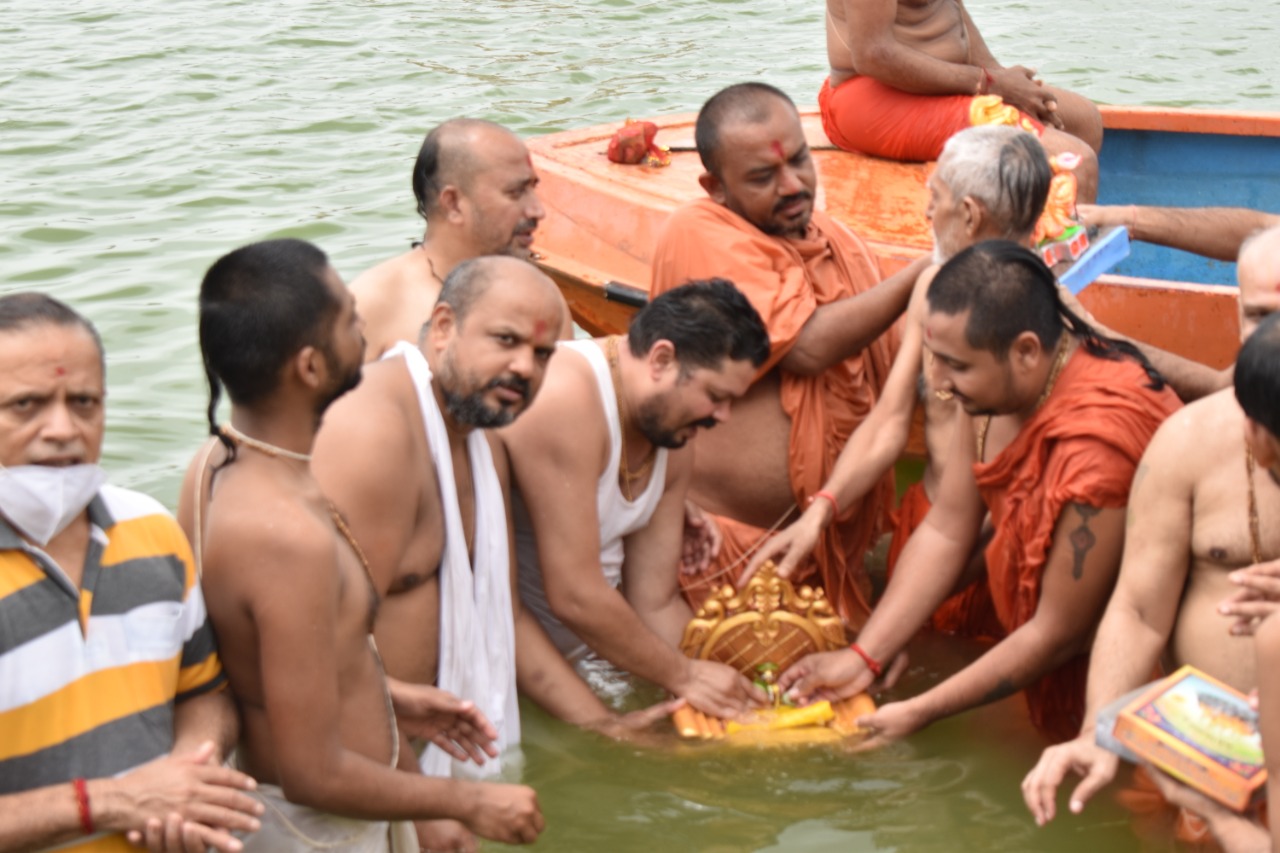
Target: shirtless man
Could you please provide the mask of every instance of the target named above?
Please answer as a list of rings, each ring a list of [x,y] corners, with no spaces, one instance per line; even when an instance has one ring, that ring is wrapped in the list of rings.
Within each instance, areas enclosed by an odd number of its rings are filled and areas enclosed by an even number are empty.
[[[701,711],[732,718],[766,696],[732,668],[719,663],[686,659],[677,647],[692,612],[680,594],[677,571],[693,448],[685,446],[698,432],[728,420],[731,401],[746,391],[758,366],[768,358],[769,340],[759,316],[743,295],[726,280],[691,283],[658,296],[634,317],[627,336],[563,343],[548,372],[545,388],[528,414],[502,433],[521,497],[516,510],[521,593],[527,607],[537,613],[561,651],[576,662],[590,650],[622,669],[657,683]]]
[[[1004,67],[993,57],[961,0],[827,0],[827,50],[831,73],[818,96],[827,135],[841,148],[903,160],[936,160],[947,137],[974,123],[1010,123],[1041,133],[1041,141],[1052,156],[1069,150],[1083,158],[1076,170],[1079,200],[1090,202],[1097,196],[1097,151],[1101,149],[1103,129],[1100,114],[1091,101],[1071,92],[1042,84],[1032,70],[1022,66]],[[976,121],[974,95],[995,95],[1020,113]]]
[[[418,346],[403,342],[365,370],[361,386],[331,408],[316,441],[314,466],[317,480],[342,512],[365,553],[381,604],[374,632],[389,675],[411,684],[434,685],[475,703],[496,729],[498,751],[517,746],[521,737],[516,685],[556,716],[580,725],[597,725],[612,721],[612,715],[557,653],[533,616],[519,606],[508,538],[509,465],[490,428],[505,425],[522,413],[538,392],[564,318],[564,305],[553,283],[532,265],[513,258],[488,256],[463,262],[450,273]],[[450,821],[418,824],[420,843],[433,849],[472,849],[474,841]],[[435,744],[421,754],[421,767],[429,776],[474,775],[474,768],[455,762]],[[487,773],[500,770],[501,757],[484,765]]]
[[[1001,632],[997,643],[965,668],[921,695],[885,705],[861,721],[885,738],[902,737],[958,712],[1025,690],[1030,720],[1049,737],[1062,740],[1080,729],[1088,649],[1119,569],[1125,507],[1136,464],[1161,421],[1180,404],[1131,346],[1099,337],[1061,304],[1052,272],[1030,250],[1007,241],[985,241],[962,251],[941,267],[928,288],[924,335],[934,387],[953,396],[971,418],[958,418],[935,502],[907,544],[891,583],[851,649],[807,656],[781,675],[779,685],[801,700],[820,695],[850,696],[864,689],[921,627],[954,586],[969,559],[988,512],[992,534],[983,551],[987,584]],[[1011,420],[1017,429],[997,437],[995,418]]]
[[[407,820],[443,817],[458,819],[478,834],[507,842],[532,842],[543,822],[532,789],[422,777],[410,749],[400,749],[388,688],[371,637],[378,601],[356,540],[310,474],[310,453],[319,421],[327,406],[359,382],[364,348],[362,324],[352,297],[321,251],[299,240],[278,240],[247,246],[219,259],[206,274],[200,293],[200,340],[211,391],[210,426],[216,437],[189,467],[182,513],[202,561],[209,613],[222,644],[224,664],[243,719],[237,762],[260,783],[257,792],[269,805],[261,830],[249,839],[247,850],[309,849],[298,837],[356,852],[418,848]],[[223,385],[231,399],[231,425],[219,429],[213,419]]]
[[[1022,784],[1025,801],[1040,825],[1054,819],[1057,788],[1071,771],[1084,777],[1071,795],[1070,810],[1078,814],[1090,798],[1115,777],[1119,757],[1095,744],[1095,718],[1099,708],[1150,680],[1159,665],[1171,669],[1189,663],[1245,692],[1257,685],[1254,659],[1246,639],[1226,636],[1218,604],[1237,589],[1229,577],[1234,570],[1280,556],[1280,529],[1261,524],[1257,541],[1251,540],[1249,498],[1252,491],[1259,518],[1280,516],[1280,490],[1273,478],[1246,466],[1246,416],[1229,388],[1186,407],[1158,430],[1135,477],[1123,563],[1116,588],[1099,628],[1088,683],[1087,713],[1078,738],[1047,750]],[[1280,228],[1272,228],[1246,242],[1239,259],[1242,339],[1248,339],[1261,317],[1243,313],[1244,304],[1266,305],[1271,312],[1279,310]]]
[[[1242,590],[1219,607],[1220,613],[1233,619],[1232,634],[1251,636],[1255,660],[1257,680],[1259,727],[1267,765],[1266,800],[1272,804],[1280,802],[1280,619],[1274,615],[1280,607],[1280,564],[1273,560],[1232,573],[1231,581],[1242,584]],[[1280,477],[1280,415],[1280,375],[1275,368],[1280,362],[1280,315],[1265,318],[1241,348],[1234,377],[1235,397],[1245,415],[1245,440],[1259,467],[1267,471],[1273,481]],[[1255,811],[1238,814],[1161,773],[1151,774],[1161,793],[1171,802],[1203,818],[1218,844],[1228,853],[1251,853],[1280,850],[1280,820],[1275,819],[1273,805],[1268,830]]]
[[[426,235],[408,251],[371,268],[356,278],[351,287],[366,323],[367,360],[374,361],[399,340],[416,341],[421,328],[431,314],[444,279],[461,261],[487,254],[502,254],[528,260],[535,229],[545,213],[536,193],[537,178],[526,147],[520,139],[501,126],[484,120],[460,118],[447,121],[426,134],[414,167],[412,184],[419,214],[426,220]]]

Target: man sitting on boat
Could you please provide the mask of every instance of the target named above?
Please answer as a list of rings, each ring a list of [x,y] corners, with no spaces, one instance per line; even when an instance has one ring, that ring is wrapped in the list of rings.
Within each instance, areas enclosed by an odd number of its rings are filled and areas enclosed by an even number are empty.
[[[901,650],[953,589],[969,560],[988,512],[993,534],[984,551],[987,579],[1003,637],[980,658],[925,693],[883,706],[862,721],[886,738],[903,737],[943,718],[1025,689],[1032,723],[1057,741],[1080,732],[1089,646],[1118,572],[1124,535],[1124,513],[1135,468],[1154,431],[1180,402],[1135,348],[1100,336],[1062,305],[1052,272],[1029,250],[1009,241],[988,241],[963,250],[940,269],[929,286],[923,338],[934,389],[955,398],[969,418],[958,418],[934,504],[905,547],[887,591],[851,649],[806,657],[781,676],[780,685],[802,700],[821,692],[845,697],[859,692]]]
[[[824,127],[830,140],[843,149],[901,160],[932,160],[938,157],[947,138],[965,127],[989,123],[1010,124],[1036,133],[1052,156],[1069,151],[1082,157],[1077,170],[1080,201],[1092,201],[1097,195],[1098,170],[1096,153],[1101,149],[1103,130],[1100,114],[1092,102],[1072,92],[1044,85],[1032,70],[1022,66],[1004,67],[993,57],[961,0],[826,0],[826,45],[831,71],[818,96]]]
[[[709,196],[675,210],[660,234],[653,256],[651,292],[655,297],[691,280],[722,276],[731,280],[745,293],[768,327],[771,351],[730,423],[699,438],[690,493],[695,502],[716,515],[725,538],[717,561],[707,572],[681,577],[686,594],[695,606],[722,583],[733,583],[745,568],[746,554],[779,524],[818,495],[842,446],[879,397],[894,357],[894,336],[885,334],[907,305],[914,281],[928,261],[923,258],[883,281],[875,257],[857,236],[813,206],[818,177],[796,109],[785,93],[763,83],[730,86],[710,99],[699,113],[695,133],[704,171],[699,180]],[[815,554],[817,579],[845,621],[859,627],[869,611],[870,585],[863,566],[864,556],[886,524],[893,497],[892,477],[884,476],[826,532]]]
[[[770,345],[760,318],[743,295],[725,280],[690,283],[656,297],[634,317],[626,336],[562,343],[548,370],[545,385],[531,410],[502,433],[519,493],[513,498],[521,595],[525,606],[537,614],[561,652],[575,664],[593,653],[621,669],[657,683],[704,713],[732,719],[767,697],[730,665],[685,657],[677,648],[692,611],[681,597],[678,576],[692,448],[685,446],[698,432],[728,421],[732,401],[746,392],[757,367],[767,359]]]
[[[418,212],[426,222],[426,235],[409,250],[362,273],[350,286],[366,324],[367,360],[374,361],[399,341],[416,341],[421,328],[431,314],[443,282],[455,266],[468,259],[495,253],[529,260],[534,231],[546,213],[535,191],[538,180],[525,144],[508,129],[486,120],[457,118],[443,123],[426,134],[413,169],[412,184]],[[565,330],[571,330],[571,322],[566,319]]]
[[[921,480],[908,487],[893,518],[893,536],[887,561],[890,575],[912,532],[922,523],[937,493],[951,445],[951,434],[963,414],[958,401],[930,386],[934,377],[921,370],[924,364],[923,327],[926,289],[937,270],[936,265],[922,273],[913,297],[902,344],[880,400],[848,441],[821,490],[835,500],[813,502],[796,522],[763,545],[751,559],[751,573],[768,558],[778,561],[778,574],[788,578],[814,549],[827,525],[839,514],[839,508],[855,504],[867,490],[890,471],[906,447],[917,400],[924,406],[924,437],[929,456]],[[1043,149],[1035,137],[1008,126],[983,126],[964,130],[949,139],[928,182],[930,197],[927,211],[934,235],[934,262],[943,263],[960,251],[985,239],[1009,239],[1028,247],[1050,187],[1051,171]],[[1001,633],[993,610],[989,591],[979,571],[970,571],[957,586],[958,591],[940,606],[931,621],[936,630],[965,636],[994,637]],[[1000,431],[1017,428],[1005,418],[992,422],[993,440],[1000,439]]]
[[[1089,669],[1087,712],[1076,739],[1047,750],[1023,783],[1024,798],[1039,824],[1054,818],[1056,790],[1069,772],[1085,776],[1070,798],[1073,813],[1116,776],[1118,757],[1095,744],[1094,731],[1097,710],[1150,680],[1154,671],[1163,664],[1168,672],[1188,663],[1246,693],[1258,684],[1254,656],[1246,637],[1227,636],[1223,616],[1248,612],[1248,606],[1220,609],[1219,603],[1239,589],[1232,577],[1237,570],[1280,557],[1280,529],[1265,520],[1280,517],[1280,489],[1261,455],[1253,456],[1258,424],[1250,420],[1230,387],[1190,405],[1166,423],[1154,437],[1135,478],[1125,554],[1116,588],[1097,633],[1093,663]],[[1247,341],[1266,313],[1245,313],[1245,306],[1267,301],[1267,314],[1280,310],[1275,288],[1280,278],[1280,228],[1273,228],[1250,239],[1241,251],[1238,264],[1241,338]],[[1194,833],[1195,827],[1183,821],[1183,835]]]
[[[361,321],[351,295],[320,249],[298,240],[275,240],[243,247],[219,259],[206,274],[200,290],[200,342],[211,390],[210,427],[215,437],[192,462],[183,488],[183,516],[202,564],[209,615],[223,647],[223,662],[243,718],[236,761],[260,783],[254,794],[268,806],[259,831],[247,840],[245,851],[342,850],[363,853],[419,849],[410,819],[456,818],[477,834],[510,843],[534,841],[544,825],[534,792],[526,787],[423,777],[407,744],[401,749],[392,693],[372,638],[380,599],[366,557],[343,516],[321,490],[311,471],[311,451],[319,421],[328,406],[360,382],[364,350]],[[224,384],[232,402],[230,425],[219,427],[213,421]]]

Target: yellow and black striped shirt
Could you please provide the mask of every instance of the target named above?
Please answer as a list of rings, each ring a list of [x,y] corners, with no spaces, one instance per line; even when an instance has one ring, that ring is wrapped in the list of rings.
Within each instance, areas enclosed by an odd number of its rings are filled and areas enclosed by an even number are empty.
[[[169,752],[174,742],[174,703],[218,687],[224,680],[188,543],[176,522],[159,503],[142,494],[105,485],[88,508],[92,530],[80,589],[44,553],[26,544],[0,517],[0,794],[14,793],[83,777],[91,779],[117,775]],[[104,851],[131,849],[120,836],[100,836],[64,849]]]

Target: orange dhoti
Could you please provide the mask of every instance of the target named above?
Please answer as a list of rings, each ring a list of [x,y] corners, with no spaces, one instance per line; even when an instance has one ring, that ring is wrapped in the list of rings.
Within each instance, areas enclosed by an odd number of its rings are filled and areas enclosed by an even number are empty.
[[[979,579],[954,594],[942,603],[932,616],[930,624],[934,630],[951,635],[976,639],[998,639],[1006,634],[995,615],[989,587],[984,580]],[[887,575],[891,578],[898,559],[911,535],[927,516],[931,503],[922,482],[916,482],[904,492],[899,506],[892,516],[893,534],[887,558]]]
[[[832,88],[828,79],[819,91],[819,104],[824,130],[834,144],[845,150],[905,161],[930,161],[938,158],[947,139],[962,129],[981,124],[1005,124],[1021,127],[1040,136],[1044,126],[1033,117],[1006,104],[997,95],[926,95],[907,93],[865,76],[856,76]]]
[[[880,270],[873,254],[850,230],[816,210],[805,237],[796,239],[767,235],[731,211],[707,198],[681,207],[668,220],[654,252],[651,294],[655,296],[689,281],[717,277],[730,279],[752,302],[769,331],[772,352],[756,378],[774,370],[798,340],[802,328],[819,306],[864,292],[880,282]],[[835,364],[818,376],[804,376],[780,369],[780,403],[789,420],[788,469],[793,498],[802,509],[821,488],[851,433],[874,406],[892,363],[895,334],[886,334],[856,355]],[[837,521],[826,528],[813,555],[814,573],[794,580],[820,583],[844,620],[859,629],[869,613],[869,584],[863,563],[865,554],[886,525],[894,494],[891,471],[863,499],[846,508]],[[765,530],[718,517],[725,534],[725,545],[708,578],[682,578],[694,606],[721,583],[735,581],[745,565],[741,554],[765,537]]]
[[[986,550],[987,574],[997,617],[1008,634],[1032,619],[1039,604],[1042,576],[1058,519],[1069,504],[1106,508],[1124,508],[1135,469],[1156,428],[1181,405],[1170,389],[1152,390],[1142,366],[1130,360],[1108,360],[1087,353],[1081,345],[1065,366],[1049,399],[1025,423],[1016,437],[993,461],[974,465],[975,480],[991,515],[994,535]],[[1079,655],[1025,690],[1031,722],[1056,742],[1076,737],[1083,723],[1088,655]]]

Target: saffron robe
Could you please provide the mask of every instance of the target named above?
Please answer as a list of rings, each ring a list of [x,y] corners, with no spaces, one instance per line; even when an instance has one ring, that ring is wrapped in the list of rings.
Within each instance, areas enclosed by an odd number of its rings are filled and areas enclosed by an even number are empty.
[[[985,552],[989,584],[997,618],[1008,634],[1032,619],[1039,604],[1043,574],[1056,524],[1069,503],[1105,509],[1126,507],[1135,469],[1157,427],[1181,405],[1171,389],[1152,390],[1143,367],[1128,359],[1113,361],[1091,355],[1081,347],[1070,357],[1046,403],[1026,421],[1013,441],[990,462],[974,464],[975,480],[991,515],[994,535]],[[1032,724],[1058,742],[1078,735],[1083,722],[1088,655],[1083,653],[1025,689]]]
[[[769,236],[733,212],[707,198],[683,206],[670,217],[658,239],[652,265],[651,295],[655,296],[691,280],[721,277],[732,281],[750,300],[768,328],[772,352],[756,378],[774,369],[795,344],[805,323],[818,307],[867,291],[881,281],[879,265],[867,246],[846,227],[817,210],[803,239]],[[883,335],[859,353],[810,378],[781,370],[781,406],[791,422],[788,455],[790,482],[797,505],[802,508],[822,486],[850,435],[875,404],[892,365],[896,333]],[[842,617],[855,628],[860,628],[869,613],[870,586],[863,563],[865,553],[886,525],[894,494],[891,471],[860,501],[851,506],[824,533],[813,555],[818,580]],[[738,521],[716,517],[725,537],[720,556],[705,577],[682,575],[681,582],[694,608],[723,582],[734,582],[746,564],[741,555],[766,536],[766,531]],[[736,564],[733,572],[725,576],[724,568]]]

